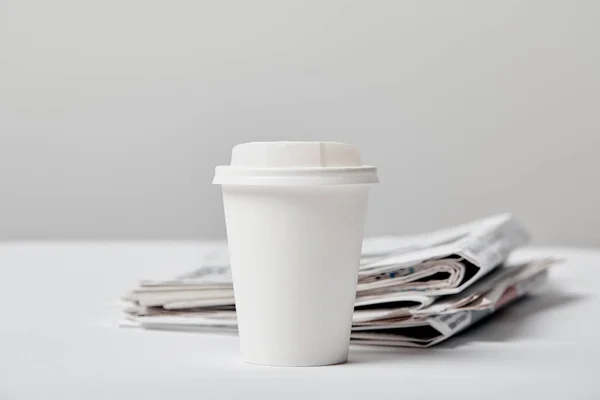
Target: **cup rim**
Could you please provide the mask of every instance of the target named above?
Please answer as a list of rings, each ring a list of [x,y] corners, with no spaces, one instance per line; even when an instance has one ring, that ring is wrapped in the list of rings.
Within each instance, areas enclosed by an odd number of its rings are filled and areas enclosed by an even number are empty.
[[[283,167],[279,168],[247,167],[224,165],[215,167],[213,184],[224,185],[265,185],[288,186],[323,185],[375,184],[379,182],[376,167],[372,166],[328,167]]]

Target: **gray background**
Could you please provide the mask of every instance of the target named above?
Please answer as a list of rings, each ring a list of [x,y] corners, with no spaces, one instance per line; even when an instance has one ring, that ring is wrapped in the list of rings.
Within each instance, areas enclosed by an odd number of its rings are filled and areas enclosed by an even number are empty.
[[[600,4],[595,1],[142,1],[0,0],[0,239],[194,238],[224,236],[220,189],[210,184],[215,164],[227,163],[232,145],[254,140],[337,140],[361,146],[364,161],[379,166],[382,183],[372,191],[367,234],[418,232],[500,211],[512,211],[530,227],[537,243],[600,246],[600,161],[597,155],[600,143]]]

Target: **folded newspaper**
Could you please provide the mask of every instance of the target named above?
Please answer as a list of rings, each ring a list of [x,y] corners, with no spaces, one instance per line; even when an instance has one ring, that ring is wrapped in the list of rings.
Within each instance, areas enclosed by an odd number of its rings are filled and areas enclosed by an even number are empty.
[[[526,264],[501,266],[511,252],[528,241],[528,232],[509,214],[502,214],[447,229],[410,237],[382,237],[365,239],[359,273],[352,339],[357,342],[373,344],[425,347],[438,343],[539,286],[546,276],[546,268],[552,263],[547,260],[537,261]],[[236,326],[234,297],[225,243],[215,244],[216,262],[208,263],[189,273],[166,281],[141,281],[138,287],[124,297],[126,304],[123,325],[151,329],[204,331],[208,330],[235,331]]]
[[[490,315],[502,307],[539,288],[547,279],[547,268],[556,261],[544,259],[516,265],[510,265],[497,269],[473,286],[461,293],[441,298],[432,304],[419,310],[411,310],[404,308],[361,309],[357,307],[353,316],[352,341],[356,344],[420,347],[429,347],[445,340]],[[183,310],[168,313],[160,312],[143,316],[130,316],[129,320],[124,322],[123,326],[137,326],[148,329],[205,332],[215,331],[228,332],[235,332],[237,325],[234,310],[205,309]]]

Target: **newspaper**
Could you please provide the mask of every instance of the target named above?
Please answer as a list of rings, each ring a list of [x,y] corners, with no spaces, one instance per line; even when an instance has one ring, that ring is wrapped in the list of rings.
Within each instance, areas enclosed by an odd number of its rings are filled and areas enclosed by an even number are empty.
[[[365,239],[360,261],[353,324],[352,340],[357,343],[419,347],[427,347],[439,343],[540,286],[546,277],[551,260],[534,261],[519,265],[505,265],[508,255],[530,239],[526,231],[510,214],[500,214],[461,225],[424,234],[409,236],[388,236]],[[217,242],[210,250],[203,264],[191,272],[166,280],[145,280],[125,296],[125,318],[120,325],[150,329],[185,331],[214,331],[235,333],[237,329],[233,288],[226,242]]]
[[[368,310],[355,309],[351,339],[356,344],[420,347],[430,347],[447,339],[492,314],[497,310],[538,289],[544,284],[548,275],[547,268],[556,263],[555,260],[545,259],[514,265],[507,265],[496,270],[468,289],[458,294],[442,297],[427,307],[416,310],[401,308],[387,308]],[[218,310],[203,309],[199,310],[186,310],[174,313],[139,316],[131,315],[122,325],[151,329],[202,332],[210,331],[235,333],[237,329],[235,310]]]
[[[398,307],[417,309],[430,305],[436,297],[461,292],[502,263],[514,249],[527,243],[529,238],[526,230],[509,214],[501,214],[454,227],[414,236],[390,236],[365,239],[359,268],[356,307],[365,307],[393,303]],[[189,310],[201,307],[234,307],[234,300],[231,274],[225,243],[215,243],[212,256],[205,264],[187,274],[164,281],[141,281],[139,286],[123,298],[131,304],[127,308],[130,313],[139,315],[158,312],[157,307],[163,310]]]
[[[515,249],[527,243],[530,239],[527,231],[509,214],[502,214],[456,227],[407,238],[399,238],[395,244],[392,238],[372,239],[371,243],[366,242],[367,252],[359,271],[359,277],[357,290],[359,294],[389,291],[418,291],[424,294],[437,296],[457,293],[469,286],[496,267]],[[378,249],[369,254],[371,248]]]
[[[351,337],[354,343],[361,344],[418,347],[429,347],[437,344],[451,337],[491,315],[496,311],[537,290],[543,286],[548,277],[548,267],[556,263],[556,260],[538,260],[516,266],[509,266],[502,269],[500,273],[487,283],[483,280],[474,286],[478,290],[472,290],[467,293],[461,293],[446,300],[436,302],[431,306],[411,313],[407,316],[386,316],[375,319],[354,324]]]

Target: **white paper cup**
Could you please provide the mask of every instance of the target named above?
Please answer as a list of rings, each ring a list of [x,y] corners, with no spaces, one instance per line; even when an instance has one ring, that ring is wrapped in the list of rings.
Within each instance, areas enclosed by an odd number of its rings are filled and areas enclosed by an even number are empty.
[[[214,182],[223,185],[223,197],[242,356],[247,363],[280,366],[311,366],[344,363],[347,358],[369,186],[377,181],[376,168],[361,165],[359,153],[355,147],[339,143],[309,142],[244,143],[233,149],[231,166],[217,167]]]

